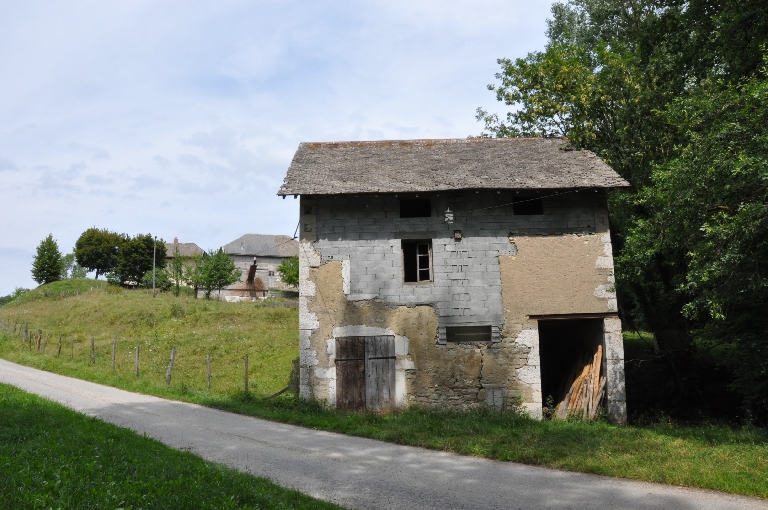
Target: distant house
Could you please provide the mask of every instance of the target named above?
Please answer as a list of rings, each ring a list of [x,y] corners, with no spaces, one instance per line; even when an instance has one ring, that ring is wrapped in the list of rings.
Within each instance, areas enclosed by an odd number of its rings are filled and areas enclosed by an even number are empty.
[[[264,297],[269,289],[288,290],[293,289],[282,282],[276,268],[286,259],[298,255],[298,242],[289,236],[279,235],[246,234],[223,246],[223,251],[232,257],[236,265],[242,272],[241,280],[222,290],[221,298],[228,300],[233,300]]]
[[[194,243],[179,243],[178,238],[174,238],[173,243],[165,243],[166,249],[166,262],[169,263],[174,257],[176,248],[178,247],[180,258],[188,260],[195,256],[199,256],[203,254],[204,250]]]

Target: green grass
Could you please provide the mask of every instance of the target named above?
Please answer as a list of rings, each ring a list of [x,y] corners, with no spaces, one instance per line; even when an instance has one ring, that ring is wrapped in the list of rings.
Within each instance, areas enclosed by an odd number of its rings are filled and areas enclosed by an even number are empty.
[[[160,443],[129,431],[79,414],[59,405],[0,383],[0,508],[78,508],[82,509],[121,508],[126,509],[155,508],[286,508],[309,509],[338,507],[280,487],[264,479],[254,477],[205,461],[194,455],[169,448]]]
[[[285,386],[298,349],[297,310],[285,308],[255,309],[252,305],[201,301],[164,295],[154,298],[139,291],[126,291],[116,294],[94,290],[74,296],[32,299],[0,308],[0,319],[23,317],[36,327],[65,330],[79,337],[74,361],[65,356],[57,359],[49,344],[47,353],[31,351],[15,336],[0,335],[0,357],[52,371],[126,389],[196,403],[235,412],[303,426],[456,453],[648,481],[713,489],[732,493],[768,498],[768,433],[765,429],[716,425],[682,426],[667,422],[622,428],[602,422],[538,422],[513,414],[436,412],[413,408],[387,415],[344,413],[313,403],[295,402],[287,394],[271,401],[260,398]],[[137,381],[132,376],[133,362],[130,346],[142,340],[142,357],[149,348],[156,359]],[[111,372],[108,356],[113,329],[129,339],[115,375]],[[87,334],[105,323],[112,328],[102,336],[96,366],[89,365]],[[185,367],[169,388],[165,384],[164,374],[171,345],[178,346],[178,363]],[[216,352],[214,371],[216,378],[210,392],[205,388],[204,352]],[[245,395],[242,390],[242,354],[250,352],[252,394]],[[628,336],[628,350],[647,349],[638,338]],[[173,306],[184,308],[185,314],[174,315]]]
[[[211,354],[212,374],[211,391],[216,394],[229,394],[243,389],[244,355],[249,354],[249,384],[252,392],[265,395],[277,392],[289,383],[292,359],[298,356],[298,312],[296,308],[256,308],[250,303],[225,303],[163,293],[154,298],[142,290],[124,290],[91,280],[67,280],[39,287],[0,309],[0,318],[11,331],[16,323],[17,335],[9,334],[0,344],[0,356],[8,360],[54,372],[146,393],[171,397],[181,393],[207,392],[206,354]],[[38,330],[42,330],[43,340],[47,345],[44,353],[23,343],[19,334],[26,321],[35,344]],[[173,347],[177,349],[171,387],[166,386],[165,373]],[[140,345],[140,378],[134,377],[134,354],[136,345]],[[114,335],[118,335],[115,372],[111,368],[111,352]],[[96,364],[90,365],[90,337],[95,339]],[[61,356],[57,358],[59,334],[63,336]]]

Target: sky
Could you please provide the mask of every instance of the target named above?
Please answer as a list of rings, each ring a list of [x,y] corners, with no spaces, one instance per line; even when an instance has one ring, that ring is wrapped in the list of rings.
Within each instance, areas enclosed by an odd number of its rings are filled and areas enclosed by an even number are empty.
[[[93,226],[131,235],[150,233],[168,241],[193,242],[205,249],[215,249],[247,233],[293,235],[298,219],[298,201],[275,196],[299,142],[431,138],[463,138],[481,133],[482,125],[474,119],[477,106],[503,114],[507,110],[486,87],[499,69],[497,58],[517,58],[543,48],[550,2],[512,0],[323,2],[267,1],[41,1],[2,2],[0,9],[0,296],[20,287],[35,288],[30,271],[37,245],[50,233],[64,254],[71,252],[80,233]]]

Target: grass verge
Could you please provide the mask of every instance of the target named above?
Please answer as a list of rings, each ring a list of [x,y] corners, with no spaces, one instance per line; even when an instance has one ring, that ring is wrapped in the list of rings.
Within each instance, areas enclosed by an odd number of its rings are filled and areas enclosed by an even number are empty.
[[[203,460],[189,453],[172,449],[156,441],[93,418],[88,418],[57,404],[0,383],[0,474],[0,508],[137,508],[282,508],[309,509],[338,507],[280,487],[264,479],[257,478]]]
[[[0,335],[0,357],[42,369],[134,391],[201,404],[234,412],[304,426],[398,443],[496,459],[648,481],[712,489],[738,494],[768,498],[768,431],[757,428],[716,425],[679,426],[667,421],[632,427],[618,427],[606,423],[558,422],[536,422],[511,412],[501,415],[485,412],[457,413],[410,409],[386,415],[342,413],[314,403],[296,402],[285,395],[273,400],[261,399],[285,386],[298,349],[297,310],[284,308],[257,309],[247,304],[209,302],[163,295],[153,298],[139,291],[124,291],[114,294],[102,289],[59,298],[52,289],[48,298],[35,298],[31,292],[25,301],[0,308],[0,318],[13,324],[16,317],[46,331],[62,331],[77,338],[75,357],[56,357],[49,340],[47,352],[31,350],[15,335]],[[111,369],[109,358],[113,333],[119,333],[126,343],[115,373]],[[131,345],[142,341],[142,359],[149,358],[138,380],[134,377]],[[171,346],[177,346],[177,365],[171,386],[165,385],[165,371]],[[242,392],[242,355],[250,353],[251,395]],[[214,352],[214,381],[209,391],[205,384],[205,352]],[[89,332],[99,328],[110,331],[97,338],[97,364],[91,365]]]

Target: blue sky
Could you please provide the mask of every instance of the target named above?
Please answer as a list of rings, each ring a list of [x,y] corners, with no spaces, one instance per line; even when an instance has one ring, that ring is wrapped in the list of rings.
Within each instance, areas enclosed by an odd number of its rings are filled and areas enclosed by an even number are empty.
[[[29,272],[36,245],[51,232],[64,253],[70,252],[79,234],[92,225],[129,234],[148,233],[214,249],[246,233],[292,234],[298,219],[298,201],[280,199],[275,195],[299,142],[312,141],[466,137],[482,130],[474,118],[476,107],[505,112],[486,88],[498,70],[497,57],[517,58],[543,47],[550,2],[420,1],[353,2],[225,1],[38,2],[32,0],[0,4],[0,191],[0,296],[18,287],[35,287]]]

